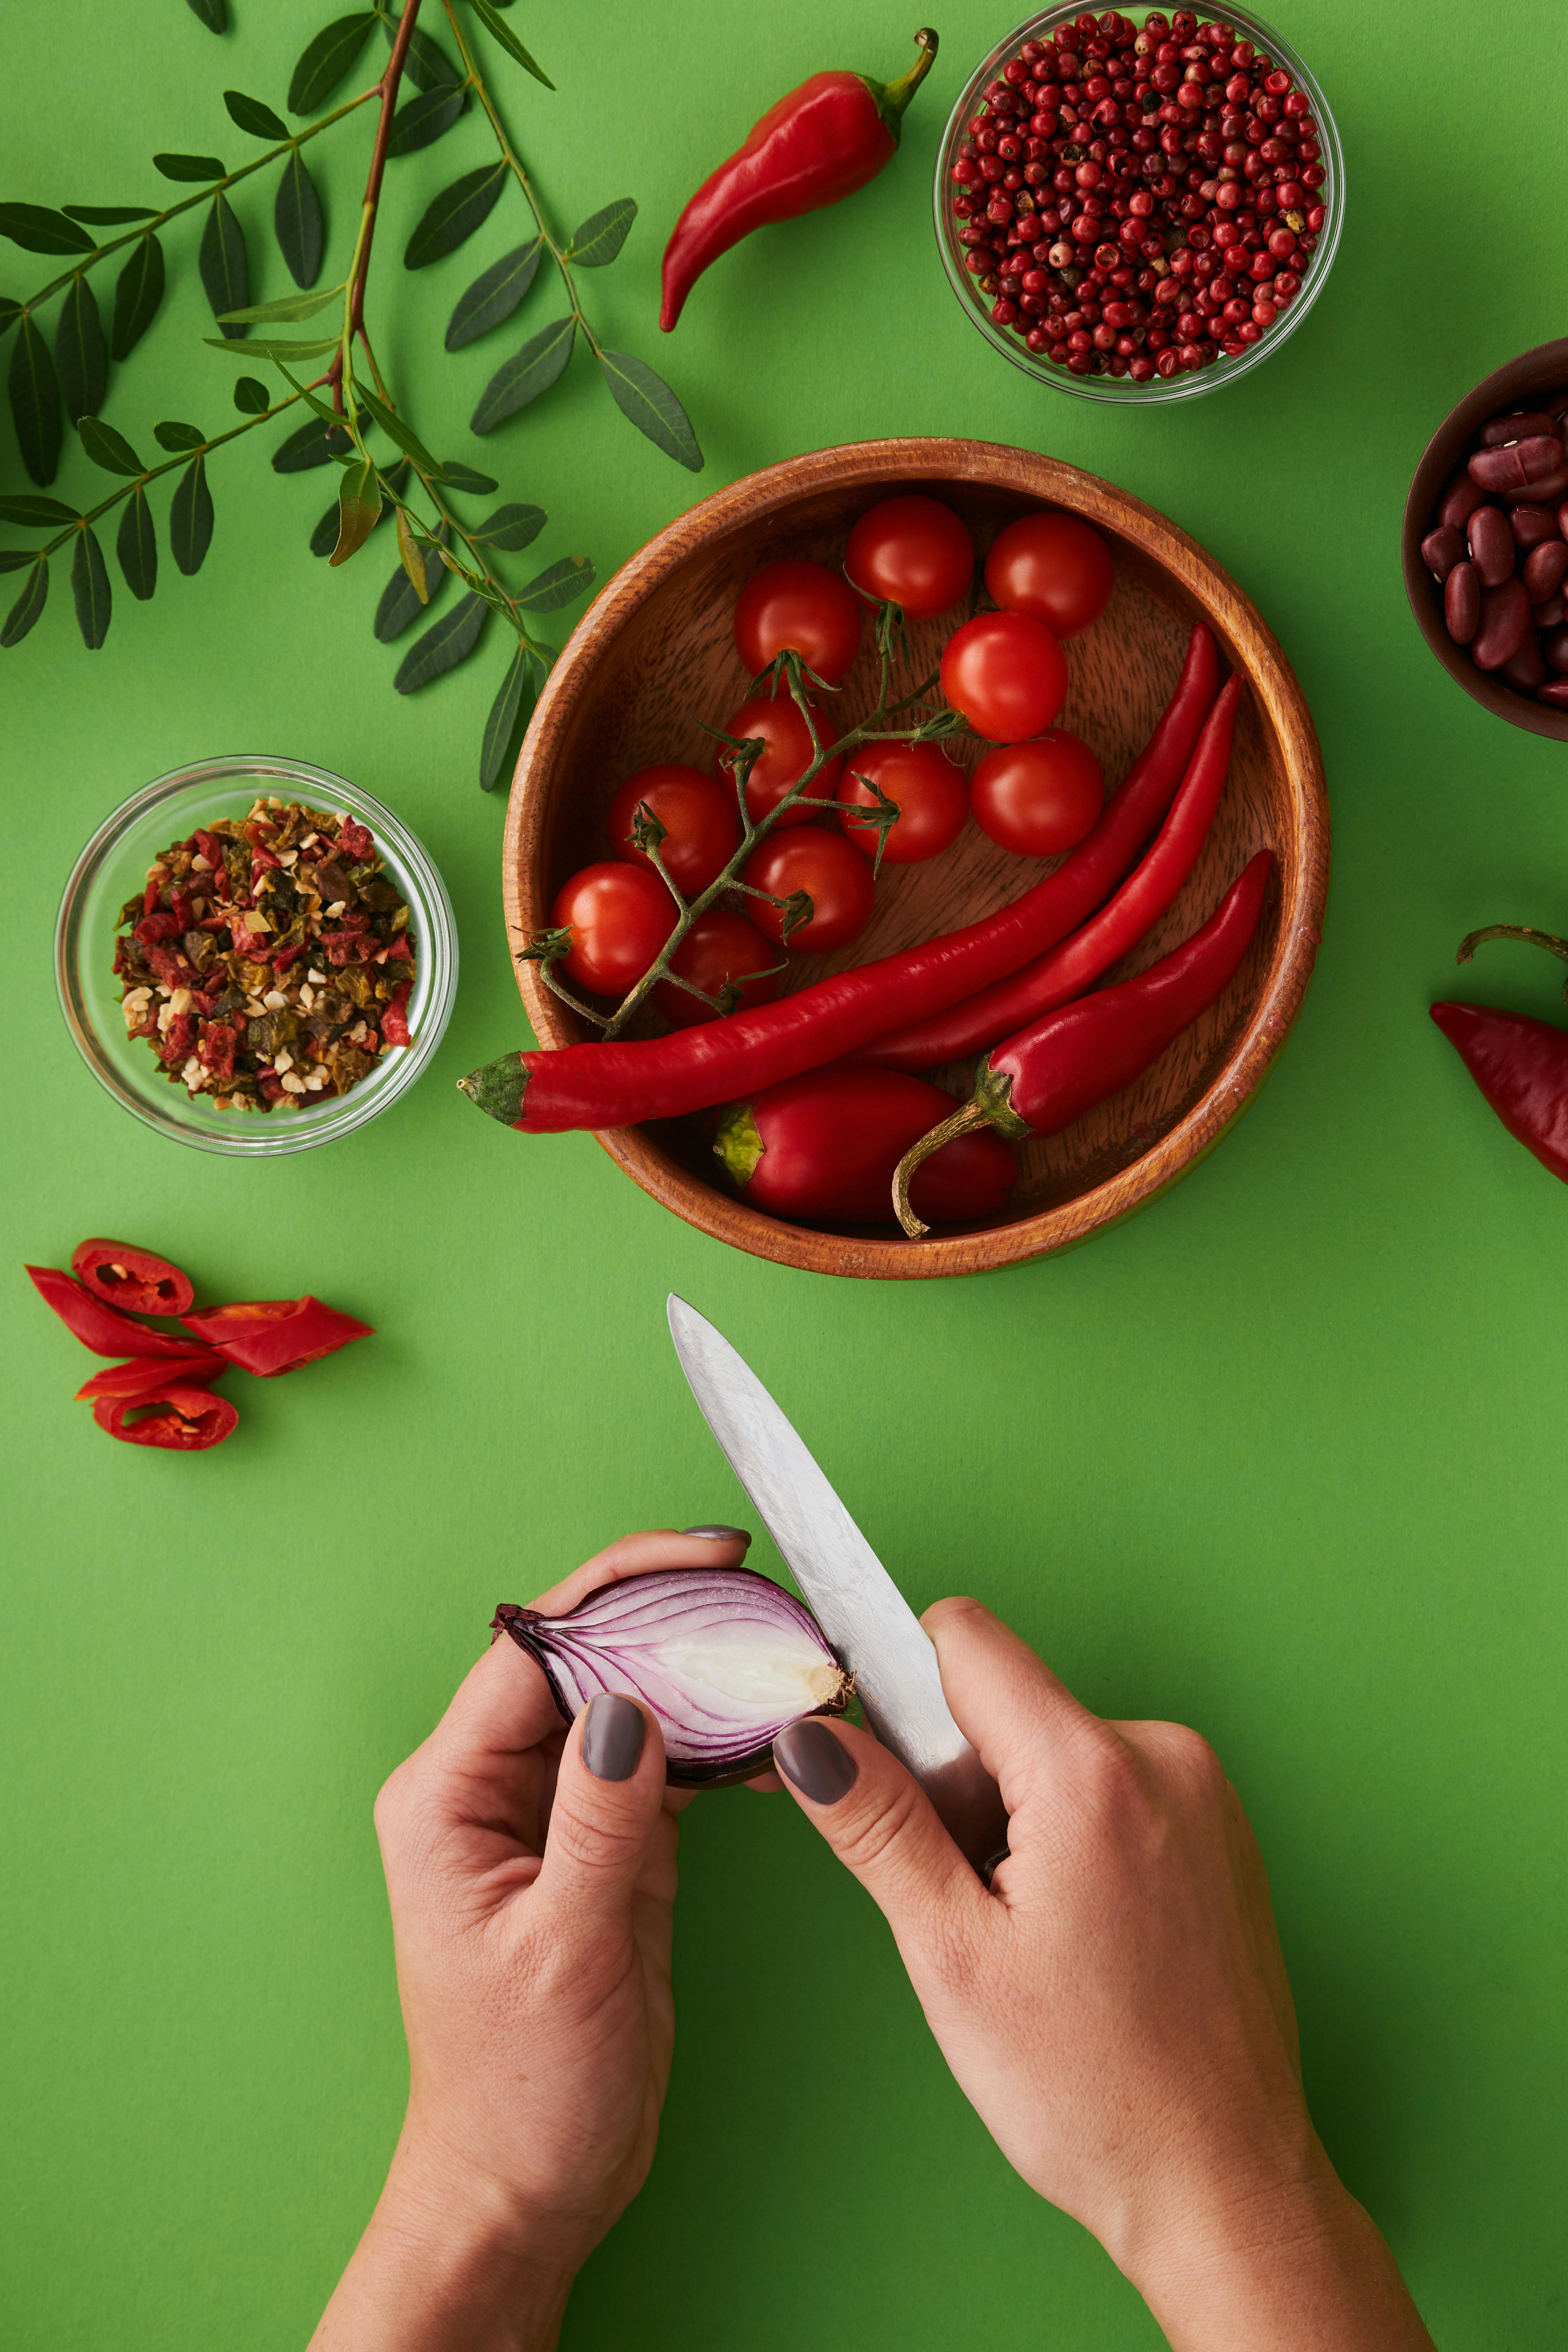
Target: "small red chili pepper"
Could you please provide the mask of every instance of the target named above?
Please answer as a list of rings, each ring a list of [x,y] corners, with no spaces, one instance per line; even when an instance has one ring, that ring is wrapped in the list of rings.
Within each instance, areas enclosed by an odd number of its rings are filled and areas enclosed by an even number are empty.
[[[130,1444],[179,1451],[205,1450],[224,1441],[237,1425],[238,1412],[230,1401],[200,1387],[172,1385],[149,1397],[101,1397],[93,1403],[94,1421],[111,1437]],[[132,1412],[146,1416],[132,1423],[128,1417]]]
[[[182,1318],[185,1328],[229,1363],[262,1378],[279,1375],[321,1359],[356,1339],[374,1335],[374,1328],[308,1296],[300,1299],[232,1303]]]
[[[979,1066],[973,1100],[917,1143],[900,1162],[893,1182],[894,1208],[906,1233],[916,1239],[927,1230],[910,1205],[910,1182],[923,1160],[953,1137],[987,1123],[1010,1139],[1059,1132],[1095,1106],[1126,1088],[1223,992],[1238,969],[1258,928],[1273,858],[1267,850],[1251,859],[1206,924],[1179,948],[1134,978],[1070,1003],[994,1048]]]
[[[170,1384],[184,1387],[204,1387],[229,1367],[212,1350],[192,1350],[174,1358],[138,1358],[114,1366],[91,1377],[76,1393],[74,1401],[93,1402],[101,1398],[123,1398],[132,1402],[154,1400],[166,1395]]]
[[[957,1107],[953,1096],[918,1076],[845,1061],[803,1074],[726,1110],[711,1147],[747,1202],[773,1216],[821,1222],[887,1223],[892,1172],[907,1149]],[[923,1165],[914,1184],[921,1213],[932,1223],[973,1223],[1000,1211],[1017,1175],[1010,1147],[990,1129],[956,1138]]]
[[[1481,1092],[1508,1130],[1558,1178],[1568,1182],[1568,1033],[1526,1015],[1464,1003],[1447,1002],[1431,1006],[1432,1018],[1460,1054]],[[1470,934],[1460,944],[1456,961],[1469,962],[1477,944],[1505,937],[1539,946],[1568,962],[1568,940],[1525,926],[1492,925]]]
[[[924,27],[913,37],[922,52],[908,74],[888,85],[844,69],[819,72],[779,100],[758,121],[739,150],[718,167],[686,205],[663,257],[661,328],[672,331],[693,283],[712,262],[752,231],[837,203],[868,183],[889,163],[898,148],[903,112],[938,53],[938,35]]]
[[[79,1339],[91,1351],[119,1360],[132,1355],[166,1357],[190,1353],[188,1341],[139,1322],[93,1296],[82,1284],[58,1269],[28,1265],[26,1269],[40,1295]]]
[[[121,1309],[138,1313],[175,1317],[184,1314],[194,1303],[194,1286],[182,1269],[157,1255],[115,1241],[93,1237],[81,1243],[72,1254],[71,1269],[92,1296]]]

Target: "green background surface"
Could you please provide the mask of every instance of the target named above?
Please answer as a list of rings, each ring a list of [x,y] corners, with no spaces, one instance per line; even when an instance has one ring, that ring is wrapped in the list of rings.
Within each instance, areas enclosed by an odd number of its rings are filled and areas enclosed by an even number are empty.
[[[1493,919],[1568,923],[1563,747],[1500,725],[1443,677],[1408,618],[1399,571],[1399,518],[1410,471],[1447,407],[1478,377],[1561,328],[1558,210],[1568,53],[1545,0],[1517,0],[1489,30],[1471,8],[1295,0],[1281,27],[1314,66],[1346,143],[1349,226],[1311,318],[1243,385],[1147,414],[1112,413],[1034,385],[990,352],[948,291],[929,221],[931,158],[969,63],[1005,28],[978,0],[946,0],[942,52],[895,166],[838,212],[766,234],[727,257],[671,339],[656,334],[658,254],[680,200],[770,100],[820,64],[902,69],[913,12],[892,0],[657,10],[569,0],[511,19],[560,85],[552,97],[499,62],[495,79],[562,227],[628,190],[644,213],[621,261],[587,288],[610,342],[640,352],[684,396],[708,457],[682,474],[623,423],[581,354],[567,382],[483,445],[463,423],[491,368],[552,313],[543,288],[490,340],[449,359],[439,347],[451,301],[521,232],[512,198],[460,255],[418,279],[397,260],[427,195],[489,152],[471,117],[437,148],[393,166],[371,316],[422,432],[550,510],[538,560],[583,551],[605,576],[699,494],[800,449],[899,433],[1016,441],[1079,463],[1151,499],[1209,547],[1260,605],[1299,671],[1321,732],[1333,801],[1335,879],[1315,988],[1273,1082],[1223,1150],[1131,1224],[1059,1261],[986,1278],[909,1286],[836,1284],[732,1255],[655,1208],[587,1136],[525,1142],[471,1112],[451,1083],[522,1028],[500,914],[501,799],[474,782],[500,644],[412,700],[369,618],[392,559],[388,540],[341,573],[305,551],[327,478],[274,477],[255,442],[214,461],[217,536],[196,581],[165,576],[151,606],[123,590],[106,647],[78,642],[63,576],[33,637],[5,658],[10,1107],[3,1126],[12,1273],[0,1286],[13,1376],[5,1642],[0,2335],[19,2352],[289,2346],[306,2336],[374,2200],[405,2091],[373,1793],[425,1733],[506,1598],[524,1598],[625,1528],[747,1511],[686,1393],[663,1327],[672,1286],[716,1319],[798,1421],[915,1605],[956,1588],[981,1592],[1038,1646],[1089,1703],[1200,1725],[1250,1807],[1272,1870],[1314,2108],[1333,2158],[1386,2230],[1440,2344],[1531,2352],[1564,2333],[1561,2182],[1563,1348],[1568,1199],[1504,1134],[1425,1014],[1453,990],[1552,1015],[1556,970],[1500,948],[1461,992],[1451,954],[1459,936]],[[700,1802],[686,1826],[676,1969],[681,2037],[649,2186],[581,2282],[566,2325],[574,2352],[631,2342],[753,2352],[845,2330],[872,2347],[1151,2346],[1146,2315],[1098,2247],[1018,2184],[945,2075],[878,1916],[788,1804],[738,1792]],[[464,968],[437,1064],[384,1119],[327,1151],[237,1165],[140,1129],[98,1088],[56,1008],[51,927],[71,859],[106,811],[147,778],[238,749],[308,758],[355,778],[420,833],[456,902]],[[232,0],[235,31],[216,42],[179,1],[8,0],[5,194],[58,202],[165,201],[153,149],[254,152],[221,110],[226,83],[281,106],[290,63],[331,10]],[[104,1232],[169,1249],[205,1294],[289,1295],[308,1286],[380,1328],[297,1381],[244,1386],[241,1429],[200,1458],[110,1445],[70,1390],[91,1368],[15,1265]],[[147,342],[110,385],[108,418],[148,447],[171,414],[220,429],[236,367],[200,341],[195,215],[170,234],[171,293]],[[369,116],[321,142],[330,264],[351,241]],[[265,233],[270,189],[258,179],[238,206],[251,226],[258,299],[290,290]],[[3,286],[18,296],[52,266],[8,247]],[[101,494],[73,449],[57,491]]]

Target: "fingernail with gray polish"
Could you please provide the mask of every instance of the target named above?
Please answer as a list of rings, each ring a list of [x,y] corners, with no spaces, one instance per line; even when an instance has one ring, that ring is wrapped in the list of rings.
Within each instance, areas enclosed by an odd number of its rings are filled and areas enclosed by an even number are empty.
[[[585,1713],[581,1741],[582,1759],[588,1770],[602,1780],[623,1781],[631,1777],[637,1768],[644,1742],[647,1724],[642,1711],[633,1701],[618,1696],[601,1694],[591,1700]]]
[[[832,1806],[844,1796],[858,1778],[858,1767],[851,1753],[822,1721],[807,1717],[788,1727],[773,1741],[773,1756],[782,1771],[812,1802]]]
[[[739,1540],[749,1544],[751,1538],[749,1531],[736,1527],[717,1523],[711,1523],[690,1527],[681,1531],[684,1536],[717,1541]]]

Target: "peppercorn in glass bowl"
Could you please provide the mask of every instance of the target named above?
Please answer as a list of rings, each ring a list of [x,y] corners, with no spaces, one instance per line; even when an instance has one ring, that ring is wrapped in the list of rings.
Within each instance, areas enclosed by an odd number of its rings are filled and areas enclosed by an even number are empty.
[[[938,247],[955,295],[982,334],[1016,364],[1054,387],[1094,400],[1132,404],[1191,398],[1230,383],[1270,356],[1300,324],[1324,285],[1338,247],[1344,212],[1344,167],[1338,133],[1320,88],[1303,62],[1272,28],[1247,11],[1088,14],[1061,5],[1025,20],[982,61],[952,110],[937,160],[933,196]],[[1240,251],[1246,262],[1215,271],[1215,255]]]
[[[56,931],[56,979],[66,1023],[90,1069],[117,1100],[154,1130],[205,1150],[238,1156],[271,1156],[303,1150],[355,1131],[407,1091],[431,1059],[445,1030],[455,996],[458,958],[454,917],[440,877],[420,843],[383,803],[331,772],[290,760],[233,756],[197,763],[151,782],[104,821],[79,859],[65,890]],[[368,829],[384,877],[409,914],[405,934],[412,951],[412,979],[400,1012],[411,1042],[338,1058],[342,1092],[290,1091],[267,1108],[219,1108],[216,1094],[169,1078],[146,1034],[129,1034],[123,980],[115,971],[123,908],[144,890],[149,870],[171,847],[216,824],[243,823],[259,799],[299,804]],[[321,949],[323,987],[335,982],[334,960]],[[316,969],[315,949],[300,958],[301,975]],[[285,1075],[307,1066],[302,1057]]]

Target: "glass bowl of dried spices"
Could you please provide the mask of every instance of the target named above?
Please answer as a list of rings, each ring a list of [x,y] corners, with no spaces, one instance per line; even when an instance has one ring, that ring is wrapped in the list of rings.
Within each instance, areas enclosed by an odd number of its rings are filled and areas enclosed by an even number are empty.
[[[292,760],[239,756],[195,763],[148,784],[105,820],[79,857],[66,887],[56,931],[56,978],[66,1023],[90,1069],[117,1100],[154,1130],[210,1151],[266,1156],[300,1150],[354,1131],[409,1089],[437,1049],[454,1003],[458,963],[455,921],[441,877],[420,843],[383,803],[337,775]]]

